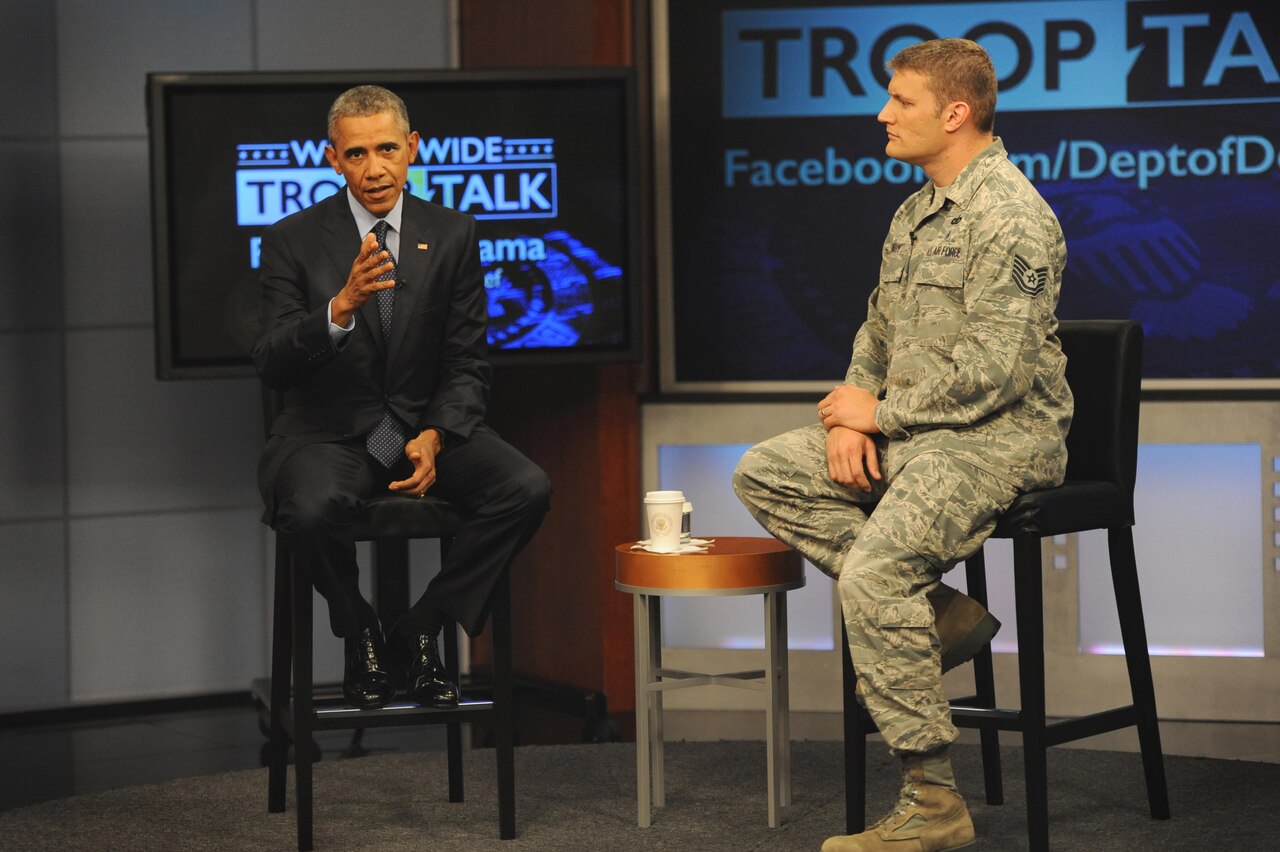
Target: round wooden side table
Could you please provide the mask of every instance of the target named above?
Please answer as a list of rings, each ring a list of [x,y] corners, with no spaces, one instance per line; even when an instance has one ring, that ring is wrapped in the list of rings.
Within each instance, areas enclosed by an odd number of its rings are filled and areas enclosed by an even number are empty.
[[[780,825],[782,809],[790,804],[789,702],[787,668],[786,592],[806,584],[801,555],[776,539],[751,537],[717,537],[706,553],[660,554],[632,548],[632,542],[615,547],[616,588],[634,595],[638,820],[640,828],[651,825],[652,808],[665,805],[663,761],[662,693],[667,690],[713,684],[766,692],[768,815],[770,828]],[[662,668],[661,599],[666,596],[718,597],[753,594],[764,595],[766,669],[716,675]]]

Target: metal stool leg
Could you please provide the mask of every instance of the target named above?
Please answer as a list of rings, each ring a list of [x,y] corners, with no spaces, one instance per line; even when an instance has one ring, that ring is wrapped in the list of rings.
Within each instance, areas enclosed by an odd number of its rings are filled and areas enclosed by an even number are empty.
[[[786,592],[779,592],[778,597],[778,634],[781,645],[780,657],[779,698],[781,709],[781,760],[781,805],[788,808],[791,804],[791,752],[789,696],[789,660],[787,608]]]
[[[1034,852],[1048,849],[1047,739],[1046,734],[1045,701],[1043,605],[1043,580],[1041,562],[1041,545],[1039,536],[1019,536],[1014,542],[1015,586],[1019,651],[1018,657],[1022,728],[1025,768],[1029,844]]]
[[[846,834],[856,834],[864,831],[866,820],[866,769],[866,737],[868,732],[864,726],[863,711],[856,698],[856,675],[848,649],[847,631],[842,620],[841,625],[842,690],[844,735]]]
[[[979,732],[987,804],[999,805],[1004,803],[1001,760],[999,749],[999,730],[983,727]],[[974,658],[974,670],[975,690],[979,706],[992,709],[996,708],[993,662],[990,645],[986,645]],[[982,547],[965,561],[966,578],[969,595],[986,609],[988,605],[984,552]]]
[[[313,718],[312,617],[312,587],[308,574],[292,559],[293,653],[294,682],[293,687],[293,711],[296,797],[297,811],[297,838],[299,852],[310,852],[313,848],[312,722]]]
[[[660,808],[665,806],[665,776],[664,747],[665,737],[663,723],[663,691],[652,689],[650,735],[651,763],[654,807]],[[661,681],[662,655],[662,596],[649,596],[649,632],[650,652],[649,657],[652,661],[649,677],[651,683]]]
[[[277,536],[276,549],[273,613],[272,661],[269,714],[269,761],[268,812],[278,813],[285,811],[289,739],[283,717],[289,712],[292,669],[292,597],[290,556],[284,542]]]
[[[774,829],[780,825],[783,800],[783,771],[786,761],[783,755],[788,747],[783,738],[786,725],[787,708],[783,694],[782,680],[785,676],[785,633],[779,633],[780,623],[785,623],[785,593],[770,592],[764,595],[765,615],[766,668],[765,679],[767,698],[766,720],[767,736],[767,785],[769,826]]]
[[[1137,727],[1151,814],[1154,819],[1170,819],[1170,812],[1151,667],[1133,545],[1132,527],[1107,530],[1115,598],[1119,617],[1133,702],[1138,716]]]
[[[505,840],[515,837],[514,731],[514,695],[511,626],[511,611],[509,577],[504,573],[494,590],[491,621],[493,633],[494,713],[499,809],[500,838]]]
[[[461,724],[457,722],[449,722],[445,724],[448,785],[448,800],[455,803],[463,802],[465,798]],[[450,678],[455,684],[459,682],[459,628],[454,622],[447,622],[444,627],[444,663]]]
[[[646,828],[651,825],[652,806],[651,793],[650,707],[651,697],[649,685],[652,681],[652,670],[649,605],[649,595],[635,594],[633,598],[633,611],[636,659],[635,664],[635,707],[637,766],[637,802],[639,827]]]

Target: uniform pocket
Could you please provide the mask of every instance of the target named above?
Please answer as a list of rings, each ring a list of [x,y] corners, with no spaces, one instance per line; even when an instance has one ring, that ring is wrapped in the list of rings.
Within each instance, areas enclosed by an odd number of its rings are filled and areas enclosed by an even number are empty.
[[[934,246],[925,245],[920,248],[910,278],[912,284],[925,285],[951,290],[963,287],[964,282],[965,260],[961,248],[943,245]]]
[[[906,258],[902,253],[884,254],[880,271],[880,280],[882,284],[896,286],[902,281]]]
[[[924,595],[909,599],[882,600],[877,603],[877,621],[885,646],[885,652],[876,665],[881,683],[886,689],[911,690],[932,689],[935,685],[935,656],[931,628],[934,622],[934,612]]]
[[[910,290],[918,306],[917,317],[918,334],[922,337],[932,339],[954,334],[958,332],[965,316],[964,281],[964,264],[962,259],[925,258],[912,273]]]
[[[911,628],[928,628],[934,624],[934,610],[923,595],[918,598],[885,600],[877,601],[877,623],[882,627]]]
[[[877,297],[880,309],[888,314],[891,319],[899,318],[904,297],[903,293],[906,262],[905,256],[901,252],[883,254],[880,271]]]

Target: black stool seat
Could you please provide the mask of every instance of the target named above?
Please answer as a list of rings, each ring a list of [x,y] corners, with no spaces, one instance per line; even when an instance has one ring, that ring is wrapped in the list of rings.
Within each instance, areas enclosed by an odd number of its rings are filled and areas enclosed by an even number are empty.
[[[418,498],[388,494],[378,496],[366,501],[364,511],[351,528],[353,539],[357,541],[392,539],[451,538],[462,520],[451,505],[443,499],[428,495]]]
[[[1019,496],[998,521],[993,537],[1010,539],[1025,535],[1045,537],[1132,523],[1132,519],[1125,520],[1131,503],[1114,483],[1093,481],[1068,481],[1056,488],[1032,492]]]

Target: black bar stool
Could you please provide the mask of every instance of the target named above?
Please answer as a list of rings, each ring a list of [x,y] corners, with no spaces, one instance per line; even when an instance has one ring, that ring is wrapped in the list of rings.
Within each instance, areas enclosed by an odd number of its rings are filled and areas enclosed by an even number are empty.
[[[1151,816],[1166,820],[1170,814],[1154,691],[1132,535],[1143,336],[1141,326],[1132,321],[1084,320],[1061,322],[1058,334],[1068,358],[1067,377],[1075,398],[1075,414],[1067,441],[1069,455],[1066,482],[1061,486],[1021,495],[1000,518],[993,537],[1013,539],[1019,678],[1021,709],[997,709],[990,646],[974,657],[976,695],[952,701],[952,718],[957,727],[979,728],[988,804],[1003,804],[998,731],[1020,731],[1024,747],[1029,840],[1032,851],[1049,849],[1047,748],[1130,726],[1137,728]],[[1094,529],[1106,529],[1110,563],[1133,703],[1077,718],[1047,723],[1045,704],[1042,538]],[[877,729],[856,701],[854,671],[846,649],[843,654],[847,832],[858,833],[865,828],[865,737]],[[987,602],[984,554],[980,548],[965,564],[968,593],[984,606]]]

